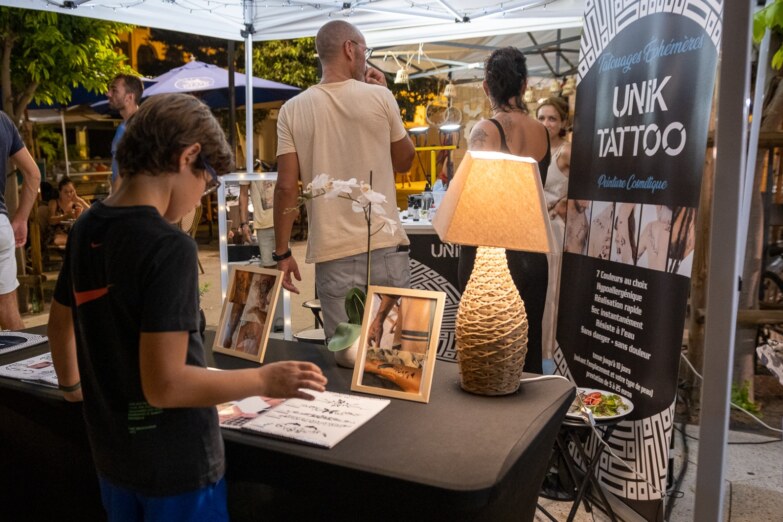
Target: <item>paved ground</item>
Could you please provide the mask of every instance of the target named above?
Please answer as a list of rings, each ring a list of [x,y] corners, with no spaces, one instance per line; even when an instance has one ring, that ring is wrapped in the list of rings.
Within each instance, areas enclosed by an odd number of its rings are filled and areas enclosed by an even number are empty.
[[[783,511],[783,442],[773,440],[774,435],[768,431],[754,429],[756,433],[731,432],[725,477],[727,484],[725,499],[725,520],[735,521],[779,520]],[[698,440],[698,426],[688,425],[685,429],[685,437],[675,431],[675,448],[673,453],[676,473],[680,472],[687,461],[687,470],[682,483],[671,497],[675,504],[670,520],[674,522],[694,521],[693,508],[697,468]],[[220,292],[220,262],[216,242],[207,243],[205,230],[200,236],[200,258],[205,271],[200,277],[201,285],[208,284],[208,288],[201,300],[208,326],[213,328],[218,325],[222,306]],[[304,263],[304,243],[295,243],[292,249],[299,260],[303,278],[300,295],[292,295],[292,331],[296,332],[313,327],[313,315],[300,304],[314,296],[313,267]],[[565,521],[571,506],[571,502],[557,502],[541,498],[541,505],[559,521]],[[783,398],[772,395],[767,402],[775,420],[764,419],[780,428],[780,410],[777,406],[783,403]],[[48,302],[43,313],[24,315],[25,326],[45,324],[48,317]],[[587,513],[582,506],[576,516],[575,521],[609,520],[601,512]],[[746,423],[733,421],[732,426],[747,432]],[[47,287],[52,287],[56,273],[52,273]],[[535,520],[549,520],[539,512]]]

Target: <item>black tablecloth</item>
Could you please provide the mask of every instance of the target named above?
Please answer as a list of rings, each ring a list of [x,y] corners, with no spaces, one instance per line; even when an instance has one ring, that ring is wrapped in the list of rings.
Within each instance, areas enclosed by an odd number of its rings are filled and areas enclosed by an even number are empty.
[[[503,397],[485,397],[468,394],[459,389],[457,364],[438,361],[435,368],[431,398],[428,404],[392,399],[390,406],[330,450],[225,430],[230,502],[246,504],[260,499],[260,495],[232,494],[232,484],[238,484],[234,491],[254,491],[247,485],[264,484],[286,493],[276,496],[278,506],[266,515],[282,513],[327,519],[468,520],[530,520],[558,428],[575,392],[571,385],[558,380],[523,384],[518,393]],[[89,521],[100,508],[79,406],[63,402],[58,391],[0,378],[0,434],[2,438],[2,504],[28,502],[36,510],[48,513],[44,498],[66,503],[57,511],[60,521],[82,514]],[[330,352],[317,345],[270,340],[265,361],[289,359],[309,360],[321,366],[329,378],[328,390],[342,392],[349,391],[352,372],[335,366]],[[1,365],[48,351],[48,347],[44,345],[0,357]],[[252,362],[217,354],[214,361],[222,368],[248,367]]]

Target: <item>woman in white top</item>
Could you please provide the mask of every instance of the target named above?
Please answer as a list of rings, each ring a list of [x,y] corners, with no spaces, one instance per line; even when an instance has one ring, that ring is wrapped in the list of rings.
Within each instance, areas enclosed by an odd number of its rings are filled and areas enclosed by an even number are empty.
[[[537,118],[547,129],[549,135],[552,157],[548,170],[544,190],[556,247],[549,261],[549,283],[542,331],[544,358],[551,358],[555,343],[555,333],[557,317],[557,305],[559,294],[559,281],[567,208],[567,190],[570,167],[571,145],[565,138],[568,119],[568,104],[564,99],[557,97],[550,97],[541,102],[536,112]]]
[[[544,100],[537,109],[537,118],[547,129],[549,133],[552,158],[547,174],[546,183],[544,188],[549,211],[558,247],[562,248],[563,234],[565,222],[568,180],[570,168],[571,144],[564,139],[568,120],[568,105],[564,99],[557,97],[551,97]]]

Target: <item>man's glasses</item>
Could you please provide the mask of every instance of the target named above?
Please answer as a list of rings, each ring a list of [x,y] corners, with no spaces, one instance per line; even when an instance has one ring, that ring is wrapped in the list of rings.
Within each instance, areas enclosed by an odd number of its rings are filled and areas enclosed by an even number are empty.
[[[203,155],[199,157],[201,162],[204,170],[209,174],[209,178],[207,181],[205,189],[202,195],[203,197],[215,191],[221,185],[221,181],[213,167],[207,162]]]
[[[352,40],[347,40],[350,42],[358,46],[364,46],[365,48],[364,54],[365,60],[369,60],[373,52],[373,48],[370,48],[365,45],[364,45]]]

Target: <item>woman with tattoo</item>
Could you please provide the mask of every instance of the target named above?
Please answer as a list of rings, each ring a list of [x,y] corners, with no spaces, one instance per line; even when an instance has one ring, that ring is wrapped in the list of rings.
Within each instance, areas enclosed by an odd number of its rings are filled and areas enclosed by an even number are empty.
[[[520,51],[511,47],[495,50],[486,61],[483,88],[490,101],[493,113],[492,118],[482,120],[473,127],[469,140],[469,150],[499,151],[519,156],[531,157],[539,162],[539,171],[544,185],[550,160],[549,136],[545,127],[529,115],[522,99],[527,86],[526,59]],[[525,306],[528,320],[528,349],[524,368],[526,372],[542,373],[542,322],[548,282],[548,262],[545,254],[513,251],[507,251],[509,270]],[[464,290],[473,267],[476,251],[475,247],[462,246],[460,250],[459,269],[460,288]],[[497,189],[500,196],[504,190],[500,185]]]

